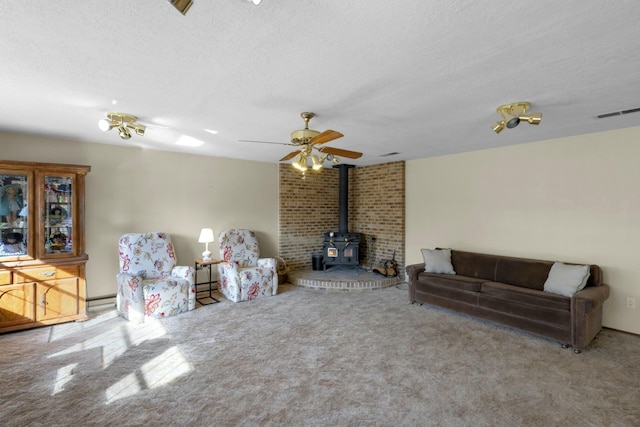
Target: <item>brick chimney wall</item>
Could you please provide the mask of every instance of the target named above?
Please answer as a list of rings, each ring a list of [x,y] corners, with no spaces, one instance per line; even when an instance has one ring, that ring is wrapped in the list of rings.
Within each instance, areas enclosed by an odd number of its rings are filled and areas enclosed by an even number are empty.
[[[385,259],[392,259],[394,249],[396,253],[395,259],[398,263],[399,270],[404,276],[405,251],[405,161],[370,166],[353,168],[351,177],[350,188],[351,197],[349,202],[350,214],[350,228],[354,231],[362,234],[360,249],[360,266],[370,268],[372,263],[377,263]]]
[[[339,170],[331,168],[323,168],[320,172],[308,171],[303,175],[288,164],[279,164],[279,256],[283,258],[291,270],[306,268],[311,268],[311,254],[322,254],[323,233],[330,231],[339,231]],[[349,169],[349,231],[362,234],[360,249],[360,265],[364,268],[371,268],[371,263],[390,258],[395,250],[400,272],[404,272],[405,196],[405,161],[369,166],[357,167]]]

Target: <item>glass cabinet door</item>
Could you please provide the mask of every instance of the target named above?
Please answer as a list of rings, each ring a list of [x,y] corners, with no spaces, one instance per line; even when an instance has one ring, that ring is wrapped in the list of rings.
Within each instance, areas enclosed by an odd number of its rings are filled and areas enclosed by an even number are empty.
[[[73,176],[48,176],[44,175],[44,212],[43,219],[44,231],[43,235],[44,239],[44,256],[55,256],[55,254],[71,254],[75,253],[73,244],[74,236],[74,221],[73,214],[74,210],[73,183]]]
[[[28,203],[29,199],[29,176],[24,174],[3,173],[0,169],[0,261],[12,258],[18,259],[29,254],[29,249],[28,245],[29,239]]]

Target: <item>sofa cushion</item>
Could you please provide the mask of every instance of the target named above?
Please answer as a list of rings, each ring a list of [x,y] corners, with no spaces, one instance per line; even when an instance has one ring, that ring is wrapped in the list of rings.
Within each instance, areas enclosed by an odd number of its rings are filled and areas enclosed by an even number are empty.
[[[495,281],[543,291],[544,285],[553,262],[549,261],[542,261],[530,259],[504,257],[499,257],[497,261],[496,276]]]
[[[544,284],[544,291],[555,294],[566,296],[571,296],[585,287],[590,274],[590,269],[588,265],[572,265],[559,262],[555,262],[552,266],[549,272],[548,277]]]
[[[523,287],[515,286],[498,282],[484,282],[481,287],[481,293],[488,295],[498,299],[508,300],[513,302],[554,309],[570,311],[571,302],[570,298],[546,292]]]
[[[452,287],[469,291],[480,292],[482,283],[486,280],[464,276],[456,275],[450,275],[426,273],[420,273],[418,277],[418,283],[423,282],[435,284]]]
[[[425,280],[419,280],[415,285],[415,294],[418,301],[430,303],[431,296],[448,299],[457,303],[476,305],[480,292],[472,290],[469,290],[468,286],[461,285],[464,282],[458,282],[458,286],[453,286],[449,283],[444,284],[439,281]],[[444,277],[445,275],[440,274],[436,276]]]
[[[425,272],[429,273],[452,274],[456,274],[451,263],[451,249],[436,249],[432,250],[428,249],[421,249],[425,265]]]
[[[451,261],[457,275],[486,279],[487,280],[494,281],[496,272],[497,258],[495,255],[489,255],[462,251],[452,250],[451,253]]]

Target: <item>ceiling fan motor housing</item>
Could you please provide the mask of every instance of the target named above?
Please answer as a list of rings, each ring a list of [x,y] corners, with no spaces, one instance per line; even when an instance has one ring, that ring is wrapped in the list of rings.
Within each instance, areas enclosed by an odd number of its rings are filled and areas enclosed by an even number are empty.
[[[308,143],[314,137],[321,133],[317,131],[309,129],[302,129],[300,130],[296,130],[291,133],[291,142],[295,144],[304,144]]]

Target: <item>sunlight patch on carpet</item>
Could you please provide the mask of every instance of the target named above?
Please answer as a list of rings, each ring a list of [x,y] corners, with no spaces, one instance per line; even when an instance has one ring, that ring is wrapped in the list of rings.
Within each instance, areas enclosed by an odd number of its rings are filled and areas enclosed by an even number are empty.
[[[99,349],[101,353],[102,365],[102,369],[109,367],[113,362],[126,353],[128,348],[139,345],[146,341],[157,339],[166,335],[167,331],[159,321],[151,321],[139,324],[128,322],[119,324],[115,327],[105,332],[73,345],[63,350],[50,355],[49,358],[80,352],[93,349]]]
[[[132,372],[121,380],[109,387],[106,391],[106,403],[108,404],[120,399],[136,394],[145,389],[152,389],[164,386],[179,377],[192,371],[193,367],[186,359],[182,352],[175,346],[170,348],[160,355],[141,366],[140,372]]]
[[[72,380],[74,376],[74,370],[78,365],[78,363],[73,363],[58,369],[56,377],[54,384],[54,388],[52,394],[55,395],[63,391],[64,391],[64,386]]]
[[[80,322],[70,322],[52,326],[49,338],[50,343],[56,341],[76,333],[78,333],[119,316],[118,315],[117,311],[113,310],[102,314],[94,318]]]

